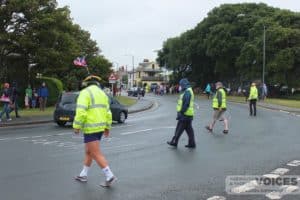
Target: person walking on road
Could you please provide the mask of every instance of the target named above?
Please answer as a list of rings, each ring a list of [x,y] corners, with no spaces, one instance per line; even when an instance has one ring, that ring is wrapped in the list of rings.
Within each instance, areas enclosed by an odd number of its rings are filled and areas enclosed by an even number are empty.
[[[228,134],[228,120],[224,115],[224,114],[226,111],[226,106],[227,108],[226,101],[226,93],[221,82],[218,82],[214,85],[216,85],[216,93],[213,98],[212,103],[212,107],[214,110],[212,123],[207,126],[206,127],[207,130],[211,132],[213,131],[213,128],[217,120],[223,121],[224,123],[224,128],[223,132],[224,134]]]
[[[194,94],[192,88],[191,88],[188,80],[184,78],[185,79],[181,79],[179,83],[182,89],[182,93],[179,98],[177,105],[177,116],[176,120],[178,120],[174,136],[173,136],[172,140],[167,142],[170,146],[177,147],[179,139],[183,132],[185,130],[187,134],[189,139],[188,140],[188,144],[184,147],[191,148],[196,148],[195,140],[194,135],[194,131],[192,126],[192,122],[194,114]]]
[[[0,114],[0,121],[1,123],[2,119],[3,114],[6,114],[6,117],[7,121],[11,121],[12,120],[9,115],[10,111],[10,105],[11,101],[10,98],[9,83],[5,83],[4,86],[4,88],[2,92],[1,93],[0,101],[3,103],[3,108],[1,113]]]
[[[249,106],[250,116],[256,116],[256,105],[258,97],[258,91],[255,83],[254,82],[251,84],[250,91],[248,99],[249,101]]]
[[[17,86],[17,82],[13,82],[13,85],[11,91],[11,104],[10,111],[11,113],[14,109],[16,118],[20,118],[20,116],[18,112],[19,108],[18,103],[18,99],[20,95],[20,92]]]
[[[116,179],[116,178],[110,168],[106,159],[102,153],[100,149],[100,141],[103,133],[105,137],[108,137],[112,122],[112,114],[110,110],[110,106],[109,99],[100,87],[100,82],[101,78],[96,76],[91,75],[84,79],[82,84],[83,88],[80,93],[77,100],[76,113],[73,125],[74,130],[75,134],[79,134],[81,130],[83,133],[85,146],[85,150],[84,165],[80,175],[75,177],[75,180],[82,182],[87,182],[88,172],[94,159],[96,162],[102,170],[106,178],[105,182],[100,185],[104,187],[109,187]]]

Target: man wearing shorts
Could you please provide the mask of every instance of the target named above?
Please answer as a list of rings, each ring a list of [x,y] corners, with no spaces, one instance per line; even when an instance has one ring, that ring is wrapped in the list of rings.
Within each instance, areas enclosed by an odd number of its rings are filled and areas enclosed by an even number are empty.
[[[216,88],[217,90],[212,102],[212,106],[214,110],[213,117],[213,119],[210,125],[206,126],[206,129],[210,131],[211,133],[213,130],[213,128],[217,120],[223,121],[224,123],[224,128],[223,132],[224,134],[228,134],[228,121],[224,114],[226,110],[226,93],[221,82],[217,82],[216,84]]]
[[[109,104],[109,100],[106,94],[101,90],[99,81],[100,82],[101,78],[96,76],[90,75],[83,81],[82,86],[85,87],[81,91],[78,97],[77,102],[75,120],[74,118],[73,126],[75,134],[79,134],[81,130],[83,133],[85,146],[85,150],[84,165],[82,170],[80,174],[74,179],[81,182],[87,182],[88,172],[94,159],[98,165],[102,170],[106,178],[105,182],[100,185],[104,187],[109,187],[116,179],[110,168],[106,159],[101,151],[99,142],[103,134],[106,137],[108,137],[112,122],[112,116]]]

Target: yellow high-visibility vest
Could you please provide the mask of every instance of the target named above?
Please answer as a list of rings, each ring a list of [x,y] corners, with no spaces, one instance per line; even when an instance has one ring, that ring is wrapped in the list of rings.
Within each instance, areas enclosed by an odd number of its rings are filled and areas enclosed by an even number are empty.
[[[189,116],[194,116],[194,94],[192,89],[190,88],[186,89],[191,93],[191,97],[188,109],[186,111],[184,114],[184,115]],[[177,105],[177,112],[180,112],[182,108],[182,105],[184,93],[182,93],[179,98]]]
[[[110,129],[112,122],[112,114],[110,108],[110,104],[109,99],[105,93],[96,85],[91,85],[82,90],[79,95],[77,101],[76,109],[76,113],[73,124],[73,129],[81,129],[84,134],[88,134],[102,132],[106,129]]]

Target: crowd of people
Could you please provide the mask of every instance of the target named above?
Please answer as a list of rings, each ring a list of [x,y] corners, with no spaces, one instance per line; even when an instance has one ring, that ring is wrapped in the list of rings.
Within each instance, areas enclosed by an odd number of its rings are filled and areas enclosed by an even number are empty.
[[[7,122],[12,120],[13,119],[9,116],[11,112],[15,111],[15,114],[16,118],[20,118],[19,111],[19,105],[21,96],[23,96],[17,84],[17,82],[13,81],[12,85],[8,83],[4,83],[2,87],[1,88],[0,99],[0,103],[2,103],[3,107],[0,113],[0,122],[2,121],[2,117],[5,113]],[[49,91],[44,81],[41,86],[37,89],[36,88],[32,88],[30,84],[27,87],[24,92],[24,106],[26,109],[35,108],[39,107],[41,111],[44,111],[46,107],[47,103],[47,99],[49,95]]]

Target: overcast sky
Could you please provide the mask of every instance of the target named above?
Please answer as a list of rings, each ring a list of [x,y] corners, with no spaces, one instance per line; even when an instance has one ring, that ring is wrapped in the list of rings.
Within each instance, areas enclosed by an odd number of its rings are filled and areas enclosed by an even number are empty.
[[[131,69],[132,63],[132,57],[127,55],[134,55],[135,66],[145,58],[155,61],[156,55],[155,50],[161,49],[163,42],[170,37],[174,37],[185,31],[194,27],[205,17],[210,10],[225,3],[258,2],[263,2],[271,6],[290,10],[300,12],[300,5],[299,0],[264,0],[260,1],[232,0],[87,0],[83,1],[77,0],[57,0],[60,7],[65,6],[69,6],[73,20],[83,28],[91,33],[92,39],[96,40],[101,50],[103,55],[111,61],[119,64],[119,66],[128,65],[128,69]]]

